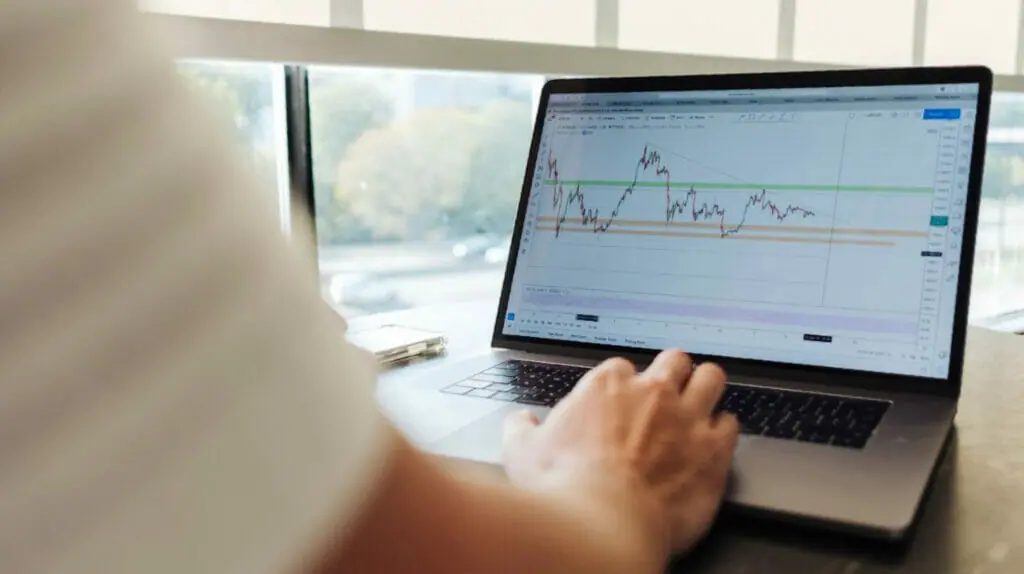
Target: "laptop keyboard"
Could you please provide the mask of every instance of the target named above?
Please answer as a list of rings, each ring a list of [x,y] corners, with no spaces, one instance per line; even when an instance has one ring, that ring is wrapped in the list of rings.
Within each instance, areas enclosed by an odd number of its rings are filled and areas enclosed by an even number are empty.
[[[882,401],[741,385],[729,384],[716,410],[730,412],[737,416],[744,434],[758,435],[772,438],[794,440],[859,449],[864,447],[874,432],[891,403]]]
[[[737,415],[743,434],[859,449],[865,446],[890,406],[889,402],[867,399],[729,384],[716,409]],[[588,372],[588,368],[513,360],[498,365],[441,390],[446,393],[538,406],[553,406],[570,392],[580,378]]]
[[[586,368],[521,361],[508,361],[442,390],[442,392],[540,406],[553,406],[571,391],[579,379],[590,370]]]

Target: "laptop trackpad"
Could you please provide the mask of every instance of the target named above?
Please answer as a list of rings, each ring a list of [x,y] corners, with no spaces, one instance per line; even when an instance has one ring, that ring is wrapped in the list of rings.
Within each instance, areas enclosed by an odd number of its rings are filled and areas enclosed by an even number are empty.
[[[501,464],[502,446],[505,420],[511,413],[526,409],[534,413],[542,422],[550,412],[550,408],[536,407],[528,407],[512,404],[493,412],[462,428],[428,445],[426,449],[431,452],[448,457],[492,464]],[[742,436],[736,451],[737,457],[749,447],[748,437]],[[738,479],[734,476],[731,482]]]
[[[502,444],[505,420],[511,413],[527,409],[533,412],[543,421],[551,409],[540,407],[526,407],[522,405],[511,404],[474,422],[430,445],[429,450],[439,455],[461,459],[496,464],[501,464]]]

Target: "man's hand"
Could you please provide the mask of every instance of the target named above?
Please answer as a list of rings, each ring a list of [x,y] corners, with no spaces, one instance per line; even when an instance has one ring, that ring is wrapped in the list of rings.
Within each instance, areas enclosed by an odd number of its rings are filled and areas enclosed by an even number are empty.
[[[669,543],[669,550],[677,552],[689,549],[705,535],[721,504],[739,430],[735,417],[712,413],[725,388],[725,374],[718,365],[704,364],[694,370],[689,356],[679,351],[664,351],[643,373],[638,373],[632,363],[622,359],[609,360],[587,374],[568,397],[558,404],[543,424],[527,412],[509,418],[506,431],[505,464],[511,481],[530,490],[564,492],[595,484],[614,484],[633,491],[632,504],[643,509],[653,536],[666,536],[659,544]]]

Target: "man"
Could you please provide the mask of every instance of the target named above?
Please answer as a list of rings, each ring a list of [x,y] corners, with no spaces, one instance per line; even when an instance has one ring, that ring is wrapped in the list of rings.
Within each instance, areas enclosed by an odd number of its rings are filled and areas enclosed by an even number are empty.
[[[679,351],[666,352],[640,374],[624,360],[611,360],[590,373],[542,426],[526,414],[510,421],[506,453],[510,486],[462,484],[412,448],[381,418],[372,401],[373,362],[344,342],[315,289],[309,262],[278,233],[274,214],[219,132],[181,87],[170,61],[160,56],[130,1],[0,0],[0,194],[0,473],[0,571],[14,573],[192,573],[437,572],[468,573],[658,572],[671,552],[688,549],[703,535],[718,509],[738,432],[734,419],[711,414],[724,386],[724,374],[712,364],[694,369]]]

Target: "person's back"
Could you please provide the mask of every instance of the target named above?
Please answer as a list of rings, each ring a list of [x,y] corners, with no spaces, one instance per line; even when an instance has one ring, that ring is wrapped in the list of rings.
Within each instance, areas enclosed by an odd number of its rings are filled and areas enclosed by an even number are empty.
[[[710,414],[725,379],[712,365],[691,374],[686,356],[670,352],[640,376],[625,362],[611,362],[593,373],[543,426],[521,417],[510,426],[509,473],[522,488],[459,485],[403,442],[376,410],[372,398],[373,362],[346,342],[315,288],[311,258],[282,238],[269,201],[203,107],[195,104],[128,1],[86,2],[0,0],[0,198],[0,483],[0,572],[217,572],[278,573],[345,567],[362,571],[616,571],[627,565],[656,570],[669,550],[687,547],[703,533],[718,506],[736,433],[735,422]],[[402,555],[390,551],[400,539]]]

